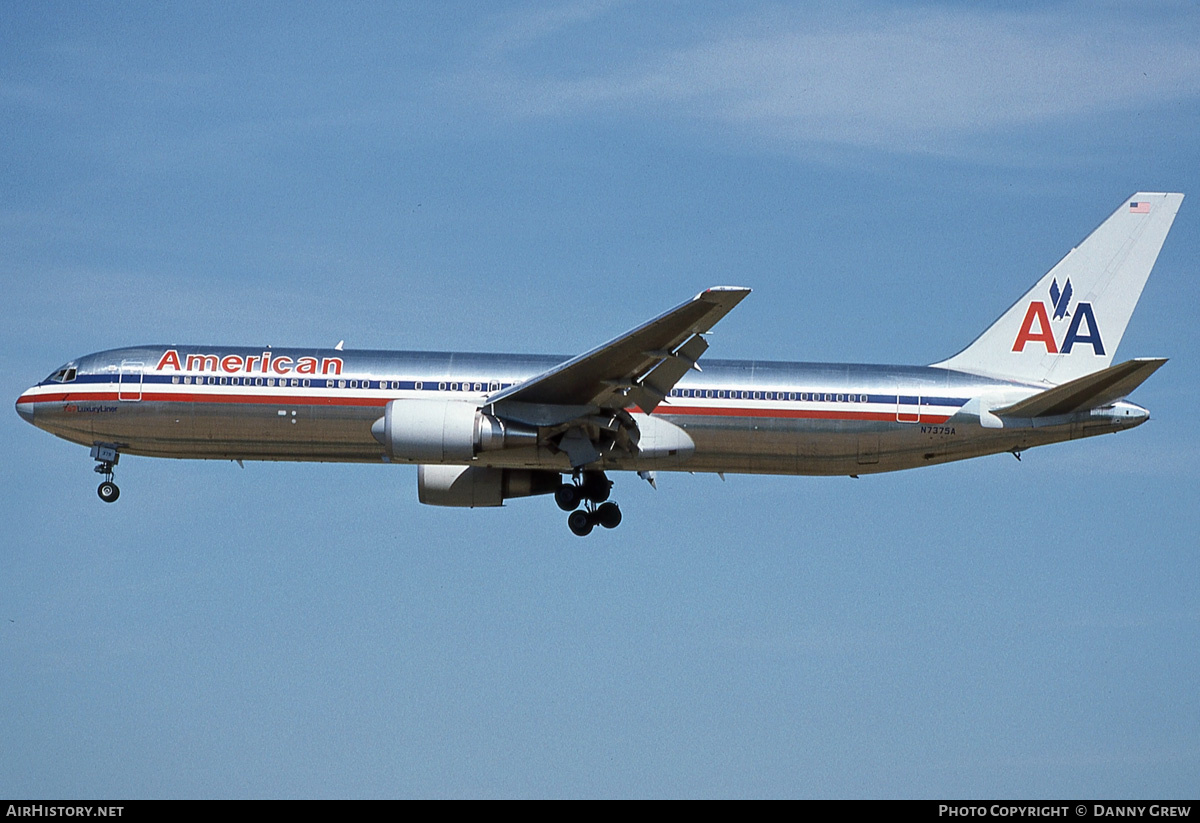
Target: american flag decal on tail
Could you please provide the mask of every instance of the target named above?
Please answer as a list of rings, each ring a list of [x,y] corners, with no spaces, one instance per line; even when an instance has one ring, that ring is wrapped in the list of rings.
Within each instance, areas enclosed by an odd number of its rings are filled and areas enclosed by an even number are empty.
[[[1148,214],[1150,211],[1150,203],[1147,201],[1131,201],[1129,208],[1129,213],[1140,214]]]

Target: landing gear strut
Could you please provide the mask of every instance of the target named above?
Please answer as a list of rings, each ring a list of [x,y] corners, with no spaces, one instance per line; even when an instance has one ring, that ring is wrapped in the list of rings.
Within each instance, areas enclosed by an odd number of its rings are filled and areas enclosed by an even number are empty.
[[[568,518],[568,527],[577,536],[588,536],[596,525],[609,529],[615,528],[622,521],[622,514],[616,503],[608,500],[613,483],[602,472],[598,471],[576,472],[573,483],[563,483],[555,492],[555,499],[560,508],[571,513]],[[582,502],[584,509],[578,509]]]
[[[113,482],[114,468],[119,460],[119,454],[115,446],[103,444],[95,444],[91,451],[91,457],[98,462],[93,471],[104,476],[104,481],[98,486],[97,493],[102,500],[107,503],[115,502],[118,498],[120,493],[119,487]]]

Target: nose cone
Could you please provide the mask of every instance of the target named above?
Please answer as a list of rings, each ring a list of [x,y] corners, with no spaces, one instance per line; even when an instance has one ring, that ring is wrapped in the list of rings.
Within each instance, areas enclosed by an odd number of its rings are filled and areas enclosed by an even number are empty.
[[[26,394],[24,394],[16,401],[16,411],[22,418],[31,424],[35,424],[35,418],[34,405],[31,398]]]

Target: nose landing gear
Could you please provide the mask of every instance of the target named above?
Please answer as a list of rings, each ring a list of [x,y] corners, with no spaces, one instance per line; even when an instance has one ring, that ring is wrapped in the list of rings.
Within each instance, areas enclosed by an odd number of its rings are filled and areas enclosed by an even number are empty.
[[[98,462],[93,471],[104,476],[104,480],[98,487],[97,492],[100,498],[107,503],[115,502],[118,498],[120,493],[119,487],[113,482],[114,468],[119,460],[119,454],[116,447],[108,444],[95,444],[91,450],[91,457]]]
[[[568,526],[574,534],[581,537],[590,534],[596,525],[609,529],[615,528],[622,521],[622,514],[616,503],[608,500],[613,485],[603,472],[589,471],[575,474],[574,483],[563,483],[555,492],[555,499],[560,508],[571,513],[568,518]],[[581,502],[585,508],[579,510]]]

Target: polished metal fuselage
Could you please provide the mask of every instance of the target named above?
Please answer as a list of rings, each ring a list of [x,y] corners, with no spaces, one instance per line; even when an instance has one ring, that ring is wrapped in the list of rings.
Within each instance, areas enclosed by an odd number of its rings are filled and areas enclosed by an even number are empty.
[[[241,348],[218,346],[149,346],[101,352],[73,360],[74,378],[68,382],[42,381],[18,399],[18,413],[39,427],[79,444],[110,443],[126,454],[205,459],[393,462],[370,431],[389,401],[398,398],[447,398],[484,404],[489,394],[542,373],[568,358],[536,355]],[[719,360],[705,358],[702,372],[689,373],[653,415],[685,431],[695,447],[686,453],[649,458],[607,454],[599,467],[607,469],[830,475],[891,471],[1030,447],[1130,428],[1149,416],[1138,406],[1122,401],[1109,408],[1029,421],[997,420],[979,410],[1017,402],[1047,387],[994,380],[936,367]],[[565,455],[547,445],[483,452],[472,463],[479,466],[571,470]]]

